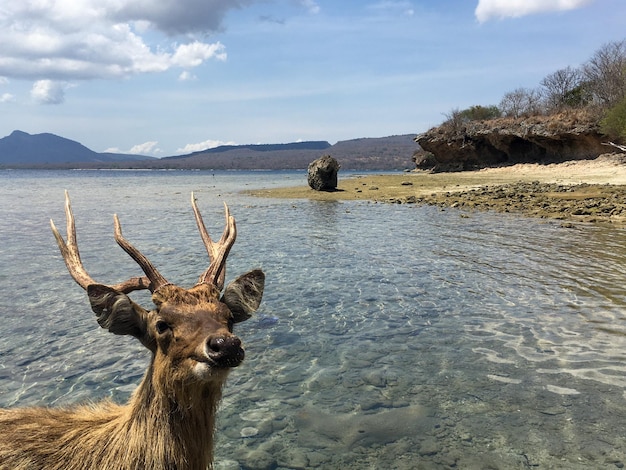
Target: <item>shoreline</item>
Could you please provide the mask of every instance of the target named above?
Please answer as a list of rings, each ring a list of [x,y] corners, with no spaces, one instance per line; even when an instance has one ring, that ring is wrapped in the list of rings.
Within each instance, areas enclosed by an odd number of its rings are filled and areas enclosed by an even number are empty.
[[[604,154],[594,160],[583,160],[552,164],[519,164],[512,166],[461,172],[444,173],[412,172],[389,175],[364,175],[342,179],[340,173],[337,191],[328,192],[314,191],[303,180],[303,186],[245,191],[244,193],[259,197],[327,201],[356,200],[386,203],[428,204],[448,208],[458,208],[464,210],[490,210],[569,222],[608,223],[617,226],[626,226],[626,154]]]

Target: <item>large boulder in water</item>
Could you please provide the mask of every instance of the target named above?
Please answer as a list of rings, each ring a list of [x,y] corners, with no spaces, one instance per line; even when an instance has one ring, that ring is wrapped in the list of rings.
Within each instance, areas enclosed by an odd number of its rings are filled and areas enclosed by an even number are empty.
[[[308,167],[308,183],[311,188],[318,191],[333,191],[337,188],[338,174],[340,166],[335,158],[329,155],[325,155],[311,162]]]

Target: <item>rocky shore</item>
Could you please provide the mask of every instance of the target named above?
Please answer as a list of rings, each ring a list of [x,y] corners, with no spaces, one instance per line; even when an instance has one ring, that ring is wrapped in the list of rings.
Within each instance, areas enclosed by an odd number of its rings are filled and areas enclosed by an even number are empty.
[[[317,200],[364,200],[383,203],[426,204],[469,211],[474,210],[487,210],[515,213],[525,216],[561,220],[565,226],[575,222],[596,223],[608,223],[618,226],[626,226],[626,154],[607,154],[590,161],[574,161],[548,165],[534,164],[521,164],[505,167],[462,172],[440,173],[417,172],[389,175],[366,175],[340,180],[337,191],[329,192],[315,191],[305,186],[251,191],[254,196],[296,199],[303,198]]]
[[[577,185],[566,185],[553,183],[521,182],[487,186],[467,191],[438,193],[427,197],[411,199],[405,202],[425,203],[439,206],[473,210],[494,210],[500,212],[518,213],[528,216],[575,222],[606,222],[623,225],[626,220],[626,185],[597,185],[585,183]]]
[[[459,171],[522,163],[560,163],[566,161],[591,159],[607,151],[602,142],[607,139],[601,135],[598,124],[598,116],[588,110],[571,110],[553,115],[515,118],[503,118],[459,123],[447,122],[424,133],[417,136],[415,140],[423,150],[415,154],[414,159],[417,167],[424,170],[429,169],[436,171]]]

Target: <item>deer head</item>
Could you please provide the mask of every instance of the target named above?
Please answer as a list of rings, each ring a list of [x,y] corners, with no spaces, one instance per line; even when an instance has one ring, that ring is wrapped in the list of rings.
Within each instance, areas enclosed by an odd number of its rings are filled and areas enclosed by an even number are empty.
[[[186,289],[169,283],[143,254],[123,237],[118,217],[114,214],[115,240],[141,267],[146,276],[134,277],[114,285],[105,285],[95,282],[86,271],[81,261],[76,238],[75,223],[67,190],[65,196],[65,208],[67,223],[67,242],[62,238],[51,219],[51,227],[69,272],[77,283],[87,291],[90,303],[100,326],[115,334],[135,336],[153,355],[152,369],[153,381],[170,384],[222,384],[230,368],[238,366],[245,356],[240,339],[233,334],[233,325],[249,318],[260,304],[264,286],[264,273],[260,270],[254,270],[237,278],[224,289],[226,259],[236,237],[235,221],[225,204],[226,226],[220,240],[215,244],[208,234],[192,193],[191,201],[197,224],[210,260],[209,266],[192,288]],[[142,289],[150,289],[155,309],[149,311],[131,300],[127,293]]]

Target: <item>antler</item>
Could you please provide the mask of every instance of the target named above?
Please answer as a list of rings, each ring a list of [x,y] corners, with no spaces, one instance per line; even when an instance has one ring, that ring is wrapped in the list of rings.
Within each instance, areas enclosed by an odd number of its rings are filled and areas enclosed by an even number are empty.
[[[197,225],[210,260],[210,264],[206,271],[199,278],[197,285],[204,284],[213,284],[221,291],[224,285],[226,260],[230,250],[235,242],[236,236],[236,226],[234,217],[230,215],[228,207],[224,202],[225,212],[226,226],[220,239],[217,243],[213,242],[207,231],[196,203],[193,191],[191,194],[191,201]]]
[[[58,231],[52,220],[50,220],[52,230],[68,270],[75,281],[86,290],[89,285],[98,283],[92,279],[85,269],[80,258],[77,242],[74,217],[72,211],[68,192],[65,190],[65,208],[67,224],[67,244]],[[109,286],[123,293],[128,293],[132,291],[148,289],[152,292],[169,282],[156,270],[149,260],[127,241],[123,238],[119,221],[115,214],[114,218],[115,226],[115,240],[140,266],[146,275],[142,277],[132,277],[123,282]]]
[[[114,220],[115,232],[114,237],[119,246],[137,262],[146,275],[150,282],[149,288],[151,292],[154,292],[161,287],[170,283],[165,279],[145,256],[122,236],[121,225],[116,214],[114,214]]]

